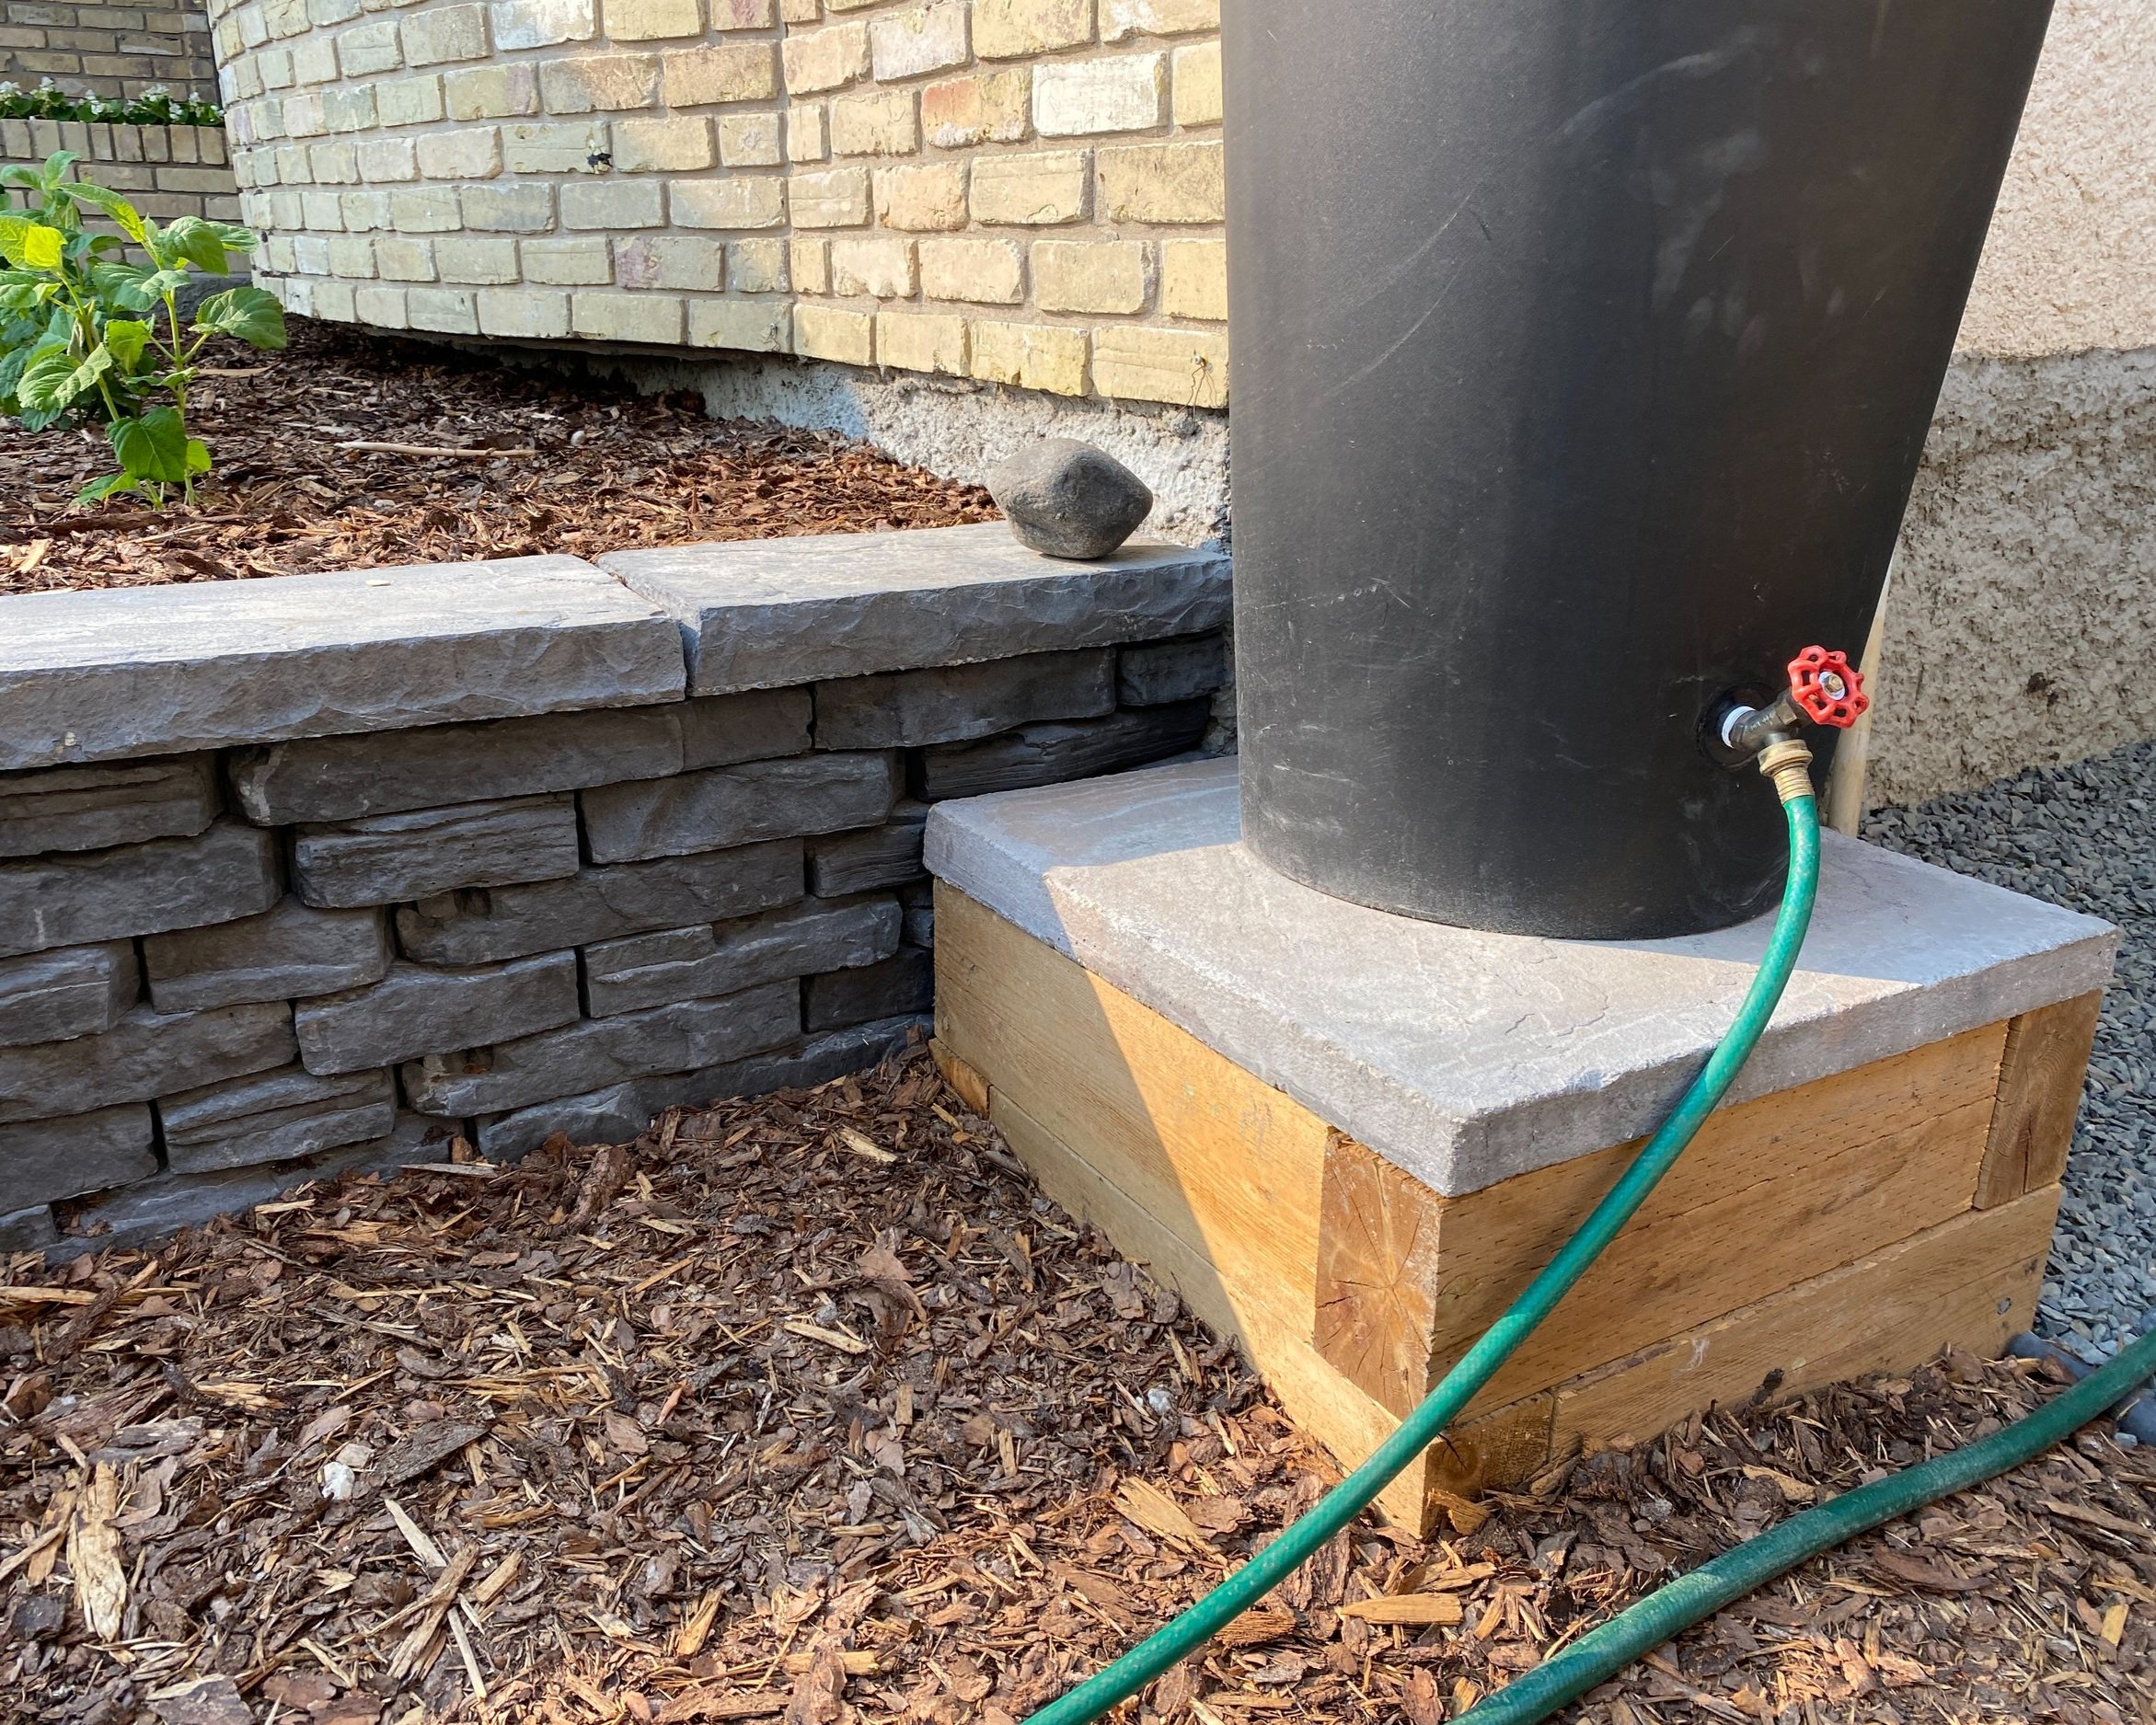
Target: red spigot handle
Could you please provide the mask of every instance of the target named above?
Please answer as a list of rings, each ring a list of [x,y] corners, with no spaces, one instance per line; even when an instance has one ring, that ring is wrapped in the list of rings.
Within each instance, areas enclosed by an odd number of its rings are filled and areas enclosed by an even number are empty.
[[[1815,645],[1804,648],[1789,664],[1791,696],[1795,704],[1813,722],[1822,726],[1842,729],[1851,728],[1871,705],[1860,673],[1851,667],[1845,653]]]

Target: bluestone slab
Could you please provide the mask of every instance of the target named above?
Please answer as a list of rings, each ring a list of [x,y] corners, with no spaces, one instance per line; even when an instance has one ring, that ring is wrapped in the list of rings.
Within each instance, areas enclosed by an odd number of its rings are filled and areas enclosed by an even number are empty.
[[[294,835],[293,870],[294,891],[305,903],[318,908],[356,908],[424,898],[464,888],[553,880],[575,874],[581,863],[574,800],[566,793],[373,816],[340,823],[302,826]]]
[[[1157,706],[1209,696],[1225,684],[1227,674],[1226,644],[1223,635],[1216,633],[1199,638],[1126,646],[1119,651],[1116,699],[1124,706]]]
[[[294,1064],[278,1070],[183,1092],[158,1102],[168,1168],[176,1172],[197,1172],[287,1160],[384,1137],[394,1129],[398,1110],[394,1078],[386,1069],[325,1077]]]
[[[1230,613],[1230,564],[1223,553],[1158,545],[1130,545],[1099,562],[1048,562],[1015,542],[1003,523],[934,529],[700,545],[607,554],[599,563],[677,618],[686,643],[691,693],[716,694],[1194,633],[1225,625]]]
[[[922,846],[928,805],[908,799],[895,804],[886,823],[875,828],[813,838],[807,845],[811,889],[821,897],[834,897],[902,884],[923,878]]]
[[[910,1017],[796,1040],[779,1048],[697,1072],[640,1079],[481,1121],[478,1148],[490,1161],[507,1162],[525,1156],[559,1132],[581,1144],[632,1142],[667,1108],[703,1107],[721,1099],[814,1086],[872,1068],[903,1050],[913,1036],[928,1034],[927,1020]]]
[[[685,691],[679,628],[657,608],[594,567],[569,557],[540,557],[461,564],[406,566],[251,580],[0,597],[0,771],[590,707],[628,707],[675,699]]]
[[[812,1033],[840,1029],[859,1023],[928,1012],[933,1005],[934,972],[932,954],[916,948],[906,948],[876,964],[813,976],[804,988],[804,1029]]]
[[[329,1075],[386,1066],[424,1054],[528,1035],[571,1022],[579,1014],[575,955],[558,952],[507,963],[463,970],[439,970],[404,962],[393,964],[386,979],[373,985],[297,1004],[293,1015],[301,1059],[311,1074]]]
[[[381,910],[317,910],[288,895],[261,914],[207,927],[177,931],[146,938],[142,948],[151,1000],[160,1010],[174,1011],[330,994],[380,981],[391,961],[386,920]]]
[[[145,1005],[133,1008],[109,1032],[62,1042],[0,1050],[0,1123],[85,1113],[112,1104],[139,1101],[201,1084],[288,1064],[294,1052],[291,1010],[282,1003],[265,1003],[190,1013],[163,1014]]]
[[[0,957],[200,926],[252,915],[269,908],[282,893],[276,834],[235,822],[221,821],[195,837],[159,840],[98,851],[49,856],[36,860],[0,864]]]
[[[598,788],[582,794],[586,841],[592,860],[604,865],[736,847],[756,842],[870,826],[884,821],[901,791],[900,758],[894,753],[828,753],[763,762]]]
[[[1099,718],[1116,707],[1114,650],[1098,648],[1071,652],[1037,654],[951,667],[939,667],[821,683],[814,686],[816,747],[823,750],[909,747],[978,739],[1037,719]]]
[[[0,857],[31,857],[44,852],[90,850],[202,832],[215,817],[220,806],[212,756],[197,755],[174,759],[79,767],[60,767],[0,778]]]
[[[591,946],[583,951],[587,1002],[592,1017],[602,1018],[676,1002],[730,995],[761,983],[810,976],[821,972],[872,964],[897,951],[903,916],[897,899],[885,895],[838,903],[817,899],[744,921],[658,932]]]
[[[685,919],[719,922],[794,903],[803,896],[803,850],[798,838],[701,855],[608,868],[588,868],[562,880],[506,888],[478,889],[431,898],[397,913],[398,939],[407,956],[432,964],[474,965],[685,925]]]
[[[40,1249],[54,1243],[58,1236],[50,1206],[40,1204],[17,1211],[0,1213],[0,1251],[8,1253]]]
[[[811,700],[806,689],[788,689],[639,708],[577,712],[368,735],[311,738],[238,752],[228,768],[236,797],[249,819],[264,824],[334,822],[403,811],[570,790],[803,752],[810,747]]]
[[[566,1029],[411,1063],[400,1074],[410,1105],[424,1113],[450,1117],[514,1110],[568,1093],[580,1093],[634,1078],[702,1068],[779,1046],[801,1032],[800,990],[796,982],[766,984],[719,999],[685,1002],[607,1018],[582,1020]]]
[[[1770,918],[1681,940],[1595,943],[1489,934],[1418,921],[1329,898],[1270,870],[1241,847],[1236,763],[1229,758],[937,807],[928,822],[928,860],[939,878],[1068,956],[1437,1190],[1454,1195],[1645,1135],[1656,1125],[1728,1027],[1766,945]],[[2103,987],[2118,937],[2110,926],[1827,833],[1821,892],[1800,969],[1733,1098],[1784,1090]]]
[[[1032,724],[978,742],[946,745],[922,751],[915,757],[913,794],[925,802],[975,796],[1114,772],[1192,750],[1202,741],[1210,722],[1210,701],[1200,699],[1169,705],[1122,710],[1101,719]]]
[[[56,1119],[0,1126],[0,1212],[79,1196],[150,1177],[158,1171],[152,1111],[146,1103],[136,1101]]]
[[[139,983],[134,950],[131,942],[118,941],[94,946],[61,949],[0,960],[0,1047],[60,1041],[110,1029],[138,998]]]

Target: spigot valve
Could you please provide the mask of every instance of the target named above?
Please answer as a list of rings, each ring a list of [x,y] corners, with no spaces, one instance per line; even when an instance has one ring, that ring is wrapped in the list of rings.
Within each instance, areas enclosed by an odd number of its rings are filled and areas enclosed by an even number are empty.
[[[1790,697],[1794,706],[1815,724],[1839,729],[1851,728],[1871,705],[1863,687],[1862,674],[1850,665],[1846,653],[1815,645],[1806,647],[1789,663]]]

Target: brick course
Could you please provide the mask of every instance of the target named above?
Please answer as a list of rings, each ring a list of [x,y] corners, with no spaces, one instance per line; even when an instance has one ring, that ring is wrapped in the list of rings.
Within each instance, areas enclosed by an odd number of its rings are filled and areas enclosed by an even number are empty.
[[[1055,393],[1214,408],[1227,399],[1217,0],[420,0],[358,15],[211,0],[247,219],[272,234],[263,271],[294,311],[406,327],[659,346],[725,347],[990,381]],[[504,236],[480,273],[450,267],[434,235]],[[358,208],[349,186],[401,187]],[[709,250],[661,244],[672,233],[710,240]],[[360,233],[381,235],[371,247],[329,241]]]
[[[49,77],[70,93],[110,98],[131,98],[158,85],[187,99],[215,100],[219,93],[207,15],[195,5],[144,8],[87,0],[0,0],[0,79],[30,86]]]

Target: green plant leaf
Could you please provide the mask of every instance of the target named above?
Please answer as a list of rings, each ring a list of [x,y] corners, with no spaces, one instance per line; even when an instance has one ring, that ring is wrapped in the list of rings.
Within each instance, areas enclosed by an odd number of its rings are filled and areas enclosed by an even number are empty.
[[[187,473],[190,476],[209,473],[212,467],[211,453],[206,443],[200,440],[190,438],[186,442],[184,464]]]
[[[58,270],[65,257],[66,236],[60,229],[39,223],[29,223],[21,239],[22,264],[27,268],[44,270]]]
[[[208,222],[204,224],[211,228],[229,250],[245,253],[254,250],[258,242],[255,231],[242,225],[214,222]]]
[[[190,443],[179,409],[165,407],[129,420],[115,420],[108,429],[108,437],[117,457],[131,479],[169,483],[184,482],[190,472]]]
[[[283,350],[288,340],[282,306],[272,294],[258,287],[231,288],[204,301],[195,316],[195,328],[234,337],[260,351]]]
[[[133,240],[142,243],[145,233],[145,220],[133,204],[119,193],[94,184],[83,182],[70,184],[62,189],[78,204],[95,208],[103,213]]]
[[[114,363],[123,372],[133,371],[139,362],[153,332],[146,322],[130,319],[111,319],[106,323],[104,332],[105,345],[111,352]]]
[[[199,217],[180,216],[164,227],[161,248],[167,259],[182,259],[213,274],[225,274],[228,265],[226,247],[214,226]],[[146,228],[142,243],[149,242]]]
[[[67,407],[112,368],[113,354],[101,344],[78,363],[68,350],[49,348],[34,357],[25,369],[16,394],[24,406],[35,409],[56,409]]]
[[[84,486],[78,492],[75,500],[78,502],[93,502],[102,500],[117,493],[136,489],[138,481],[125,472],[121,472],[104,476]]]

